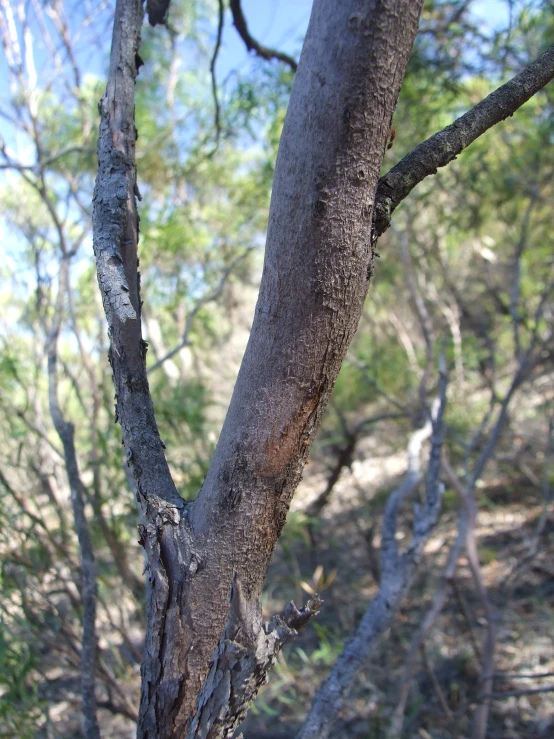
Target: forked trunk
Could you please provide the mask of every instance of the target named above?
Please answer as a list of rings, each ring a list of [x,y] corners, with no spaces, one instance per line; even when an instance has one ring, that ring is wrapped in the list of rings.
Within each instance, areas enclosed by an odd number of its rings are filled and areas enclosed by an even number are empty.
[[[144,367],[144,345],[141,338],[136,253],[138,228],[135,203],[133,92],[142,8],[140,0],[118,0],[108,89],[101,105],[100,171],[95,196],[95,246],[99,278],[112,340],[111,358],[123,437],[146,523],[140,534],[148,556],[148,576],[151,583],[138,736],[159,739],[184,736],[208,669],[226,627],[227,642],[236,640],[235,661],[220,660],[217,680],[208,682],[240,718],[243,698],[235,690],[232,671],[259,646],[262,625],[258,603],[267,568],[323,412],[359,320],[373,267],[371,228],[375,191],[393,114],[418,21],[421,0],[315,0],[279,147],[269,219],[265,263],[253,327],[222,433],[207,477],[196,501],[187,505],[178,497],[168,471],[153,414]],[[195,736],[226,736],[234,721],[213,716]],[[230,593],[235,581],[234,614],[228,621]],[[204,690],[205,711],[209,703]]]

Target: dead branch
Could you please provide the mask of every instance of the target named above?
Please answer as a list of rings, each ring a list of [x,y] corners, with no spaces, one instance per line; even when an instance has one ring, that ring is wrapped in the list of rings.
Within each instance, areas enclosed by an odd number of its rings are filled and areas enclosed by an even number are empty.
[[[470,490],[464,487],[452,469],[445,454],[442,461],[444,469],[451,483],[461,498],[468,511],[468,523],[465,546],[472,577],[477,591],[485,612],[487,628],[485,642],[482,650],[481,663],[482,674],[488,675],[492,672],[496,639],[495,615],[483,579],[479,560],[475,535],[475,525],[477,514],[477,507],[474,496],[474,485]],[[476,739],[485,739],[490,705],[489,701],[483,701],[477,709],[475,714],[474,729]],[[488,694],[492,689],[492,678],[486,678],[484,691]]]
[[[509,697],[519,697],[527,695],[531,695],[549,692],[554,692],[554,685],[530,689],[525,689],[509,691],[502,691],[479,695],[479,700],[484,701],[489,701],[492,699],[501,699]]]
[[[461,510],[458,525],[458,533],[451,547],[439,588],[435,594],[432,605],[414,636],[410,645],[401,680],[400,696],[392,718],[388,733],[389,739],[396,739],[401,735],[404,713],[417,653],[443,608],[447,597],[447,585],[452,582],[459,558],[464,548],[469,547],[476,558],[475,545],[471,545],[472,530],[476,513],[476,508],[473,496],[475,485],[480,478],[497,444],[507,419],[508,407],[516,391],[520,386],[529,371],[532,350],[535,342],[531,342],[516,371],[510,386],[504,397],[494,425],[490,431],[485,445],[472,471],[467,475],[468,481],[464,488],[454,474],[455,482],[451,481],[461,498],[463,504]],[[494,633],[492,629],[492,614],[487,611],[491,618],[484,654],[485,671],[488,675],[491,670],[494,647]],[[492,409],[485,413],[485,419],[490,416]],[[488,597],[483,603],[488,609]],[[478,720],[483,721],[483,713]],[[446,474],[450,468],[445,466]],[[478,564],[474,562],[474,566],[478,568]],[[478,579],[480,575],[473,575]]]
[[[54,426],[63,446],[65,466],[71,491],[71,498],[80,552],[82,584],[83,626],[81,656],[81,682],[83,725],[83,731],[86,739],[99,739],[100,735],[97,718],[95,688],[96,654],[97,647],[95,626],[96,616],[96,565],[85,512],[84,489],[80,474],[74,442],[74,426],[64,418],[58,399],[57,348],[62,319],[64,298],[67,293],[69,281],[69,256],[64,252],[61,263],[58,292],[52,324],[47,340],[48,374],[48,391],[50,412]]]

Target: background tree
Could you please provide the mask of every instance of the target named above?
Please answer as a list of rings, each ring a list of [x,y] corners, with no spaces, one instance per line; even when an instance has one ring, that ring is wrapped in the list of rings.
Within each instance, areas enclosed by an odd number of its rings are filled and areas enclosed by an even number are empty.
[[[344,609],[372,592],[370,569],[380,527],[368,527],[382,509],[383,498],[368,502],[366,485],[360,503],[365,515],[354,515],[341,490],[362,483],[349,472],[367,452],[368,431],[376,432],[380,447],[401,448],[423,423],[436,391],[436,359],[445,329],[451,340],[444,349],[451,376],[445,434],[455,477],[465,474],[470,496],[483,472],[482,458],[506,465],[510,481],[526,474],[548,495],[548,393],[543,393],[549,365],[551,254],[547,239],[550,176],[543,141],[549,141],[548,91],[499,129],[498,144],[474,144],[460,162],[449,166],[415,208],[406,201],[380,246],[382,278],[375,281],[371,312],[364,318],[308,469],[312,482],[305,487],[321,521],[294,512],[270,582],[278,582],[282,556],[288,564],[278,598],[267,603],[272,614],[295,586],[313,590],[328,586],[331,599],[321,617],[320,644],[302,659],[296,648],[277,667],[277,680],[261,700],[278,705],[283,718],[299,718],[309,703],[312,679],[293,678],[299,668],[315,671],[340,648],[340,639],[354,624]],[[72,48],[73,21],[66,23],[60,4],[26,13],[3,8],[12,111],[1,149],[10,184],[3,194],[7,218],[24,238],[6,242],[20,260],[12,275],[27,282],[36,274],[36,291],[29,302],[27,286],[11,281],[12,315],[20,304],[23,321],[6,327],[5,355],[5,516],[10,516],[4,570],[5,620],[11,651],[4,668],[9,685],[17,669],[19,692],[6,694],[4,714],[24,731],[52,725],[52,702],[72,692],[55,673],[61,650],[67,665],[81,666],[84,686],[91,674],[80,654],[80,577],[65,505],[67,455],[50,427],[42,382],[41,356],[56,360],[63,373],[49,373],[64,424],[74,421],[81,470],[79,489],[86,507],[99,577],[99,659],[96,673],[101,727],[135,715],[133,688],[141,637],[141,573],[132,534],[134,511],[113,419],[110,383],[102,369],[105,340],[93,292],[89,257],[80,255],[89,238],[87,220],[94,170],[94,105],[100,94],[98,82],[81,83],[81,53]],[[138,155],[144,208],[142,217],[145,323],[152,350],[150,381],[173,478],[182,496],[194,495],[205,473],[241,343],[234,349],[242,306],[249,289],[233,287],[255,277],[271,171],[272,152],[253,151],[250,142],[267,129],[275,146],[291,77],[286,67],[253,63],[253,76],[232,76],[219,88],[220,132],[212,138],[214,47],[204,47],[209,9],[198,4],[194,14],[170,16],[171,35],[156,28],[147,34],[138,100]],[[551,32],[536,8],[514,15],[508,37],[491,38],[490,54],[466,4],[428,8],[395,119],[396,141],[387,156],[393,160],[487,94],[492,76],[517,72],[541,53]],[[418,723],[439,705],[448,736],[454,723],[469,719],[479,693],[464,694],[457,710],[454,696],[437,692],[418,713]],[[346,564],[325,530],[330,516],[335,530],[344,519],[349,540],[358,539],[357,571],[367,584],[352,590]],[[40,45],[31,45],[37,22],[62,44],[59,65],[42,76]],[[205,55],[206,87],[180,76],[178,58],[191,53],[191,42]],[[535,564],[549,527],[546,508],[525,548],[524,567]],[[397,694],[391,682],[369,714],[376,719]],[[515,570],[507,590],[495,595],[500,608],[519,601],[510,594],[521,572]],[[226,364],[210,362],[210,349],[225,346]],[[524,427],[532,428],[530,446],[515,454]],[[461,53],[474,39],[480,41],[482,56]],[[534,191],[523,184],[529,172],[538,174]],[[399,511],[399,536],[411,517]],[[100,30],[109,19],[96,16],[91,27]],[[414,126],[413,101],[420,101],[421,115]],[[37,479],[36,491],[28,495],[25,479]],[[305,697],[289,704],[290,686]],[[35,58],[41,73],[35,79],[29,65]],[[475,650],[485,675],[487,655]],[[400,693],[409,687],[407,662]],[[311,550],[303,545],[305,531],[311,532]],[[455,565],[461,551],[459,544],[450,555]],[[482,60],[489,83],[478,77]],[[336,559],[341,575],[328,574]],[[13,659],[21,648],[30,660]],[[351,716],[362,715],[354,698]],[[459,598],[468,598],[462,577]],[[511,187],[501,178],[513,170]],[[527,135],[542,124],[545,134]],[[514,162],[513,141],[522,157]],[[495,446],[503,429],[502,449]],[[24,139],[35,148],[21,149]]]

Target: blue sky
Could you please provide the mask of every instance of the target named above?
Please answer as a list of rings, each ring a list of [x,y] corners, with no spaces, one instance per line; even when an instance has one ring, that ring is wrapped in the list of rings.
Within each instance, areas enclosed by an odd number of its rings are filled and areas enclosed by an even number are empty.
[[[251,33],[255,39],[264,45],[293,54],[298,52],[300,40],[304,35],[308,25],[313,0],[243,0],[242,7]],[[243,43],[232,26],[229,15],[226,20],[224,43],[217,70],[224,76],[232,67],[240,66],[247,57],[247,53]],[[472,4],[472,13],[489,30],[505,27],[508,21],[508,3],[504,0],[481,0]]]

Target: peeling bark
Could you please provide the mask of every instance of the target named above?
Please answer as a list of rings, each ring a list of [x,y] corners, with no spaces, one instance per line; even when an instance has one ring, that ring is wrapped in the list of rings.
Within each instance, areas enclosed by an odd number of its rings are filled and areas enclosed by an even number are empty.
[[[184,739],[224,739],[232,737],[235,730],[246,716],[247,712],[259,689],[267,680],[267,676],[283,646],[297,635],[297,631],[319,612],[321,601],[317,595],[299,611],[293,602],[289,603],[282,617],[276,615],[269,624],[262,624],[261,608],[259,602],[253,604],[245,599],[239,579],[235,578],[232,590],[228,617],[223,636],[212,658],[210,670],[197,699],[197,711]]]

